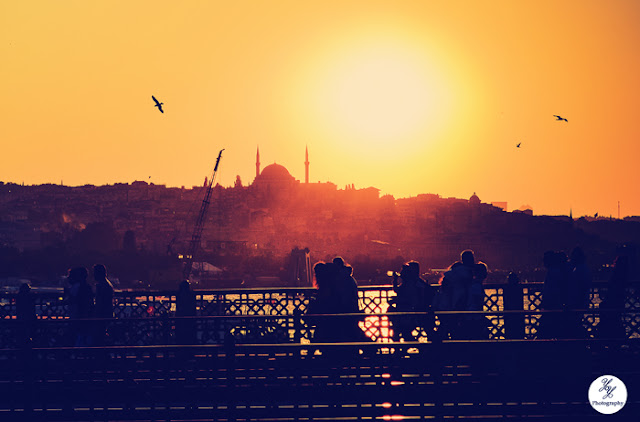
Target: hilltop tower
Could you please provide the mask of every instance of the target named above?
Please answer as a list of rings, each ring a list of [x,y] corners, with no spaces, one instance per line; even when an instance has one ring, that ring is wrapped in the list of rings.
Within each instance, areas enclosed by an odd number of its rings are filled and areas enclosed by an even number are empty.
[[[308,184],[309,182],[309,163],[310,165],[308,158],[308,146],[306,146],[305,153],[305,183]]]
[[[256,164],[256,179],[260,174],[260,164],[259,151],[259,147],[257,147]]]

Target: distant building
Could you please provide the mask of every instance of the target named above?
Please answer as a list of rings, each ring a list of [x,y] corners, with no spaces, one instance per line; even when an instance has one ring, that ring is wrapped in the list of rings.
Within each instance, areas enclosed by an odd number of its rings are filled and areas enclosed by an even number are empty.
[[[504,211],[508,211],[507,208],[507,202],[491,202],[491,206],[492,204],[493,206],[501,209]]]
[[[531,216],[533,215],[533,210],[531,206],[529,205],[523,205],[516,210],[514,210],[514,212],[518,213],[522,213]]]

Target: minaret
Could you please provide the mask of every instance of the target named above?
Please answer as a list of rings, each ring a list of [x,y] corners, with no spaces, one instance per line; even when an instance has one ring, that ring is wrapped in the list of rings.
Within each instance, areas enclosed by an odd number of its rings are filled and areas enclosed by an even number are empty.
[[[256,179],[260,174],[260,164],[259,151],[259,147],[257,147],[256,164]]]
[[[305,155],[305,183],[308,184],[309,182],[309,169],[308,150],[308,146],[306,146]]]

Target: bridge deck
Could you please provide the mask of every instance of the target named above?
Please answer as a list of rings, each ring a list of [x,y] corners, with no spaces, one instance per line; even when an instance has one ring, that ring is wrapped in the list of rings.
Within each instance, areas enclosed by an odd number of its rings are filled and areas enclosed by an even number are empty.
[[[625,381],[629,394],[628,403],[612,419],[626,420],[640,411],[640,343],[635,338],[623,341],[585,340],[446,341],[439,343],[381,343],[161,346],[88,348],[5,349],[0,351],[0,419],[4,421],[121,420],[203,420],[229,421],[244,420],[268,421],[339,420],[505,419],[526,417],[541,420],[588,420],[603,417],[588,405],[587,391],[591,382],[601,375],[612,374]]]

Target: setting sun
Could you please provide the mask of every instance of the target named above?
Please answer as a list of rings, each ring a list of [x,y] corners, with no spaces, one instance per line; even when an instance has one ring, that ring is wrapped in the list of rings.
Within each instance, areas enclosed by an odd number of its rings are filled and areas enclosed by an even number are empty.
[[[425,151],[442,141],[444,133],[450,132],[454,116],[460,113],[459,82],[455,80],[451,60],[442,57],[441,50],[432,45],[425,39],[406,36],[415,25],[407,21],[399,21],[385,26],[384,31],[377,31],[365,24],[333,30],[332,36],[307,52],[296,72],[295,83],[288,81],[288,90],[294,98],[288,120],[298,127],[298,134],[301,138],[327,142],[338,151],[345,151],[348,155],[357,154],[361,158],[374,163],[382,159],[398,163],[412,154]]]
[[[371,45],[352,52],[345,52],[332,63],[328,65],[326,73],[318,83],[315,99],[315,112],[319,120],[338,136],[370,142],[377,147],[391,141],[410,138],[441,124],[441,120],[445,117],[441,106],[447,104],[447,91],[442,82],[434,80],[433,73],[418,55],[400,47]]]

